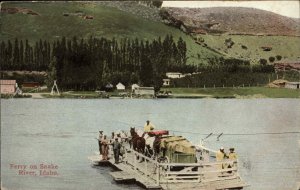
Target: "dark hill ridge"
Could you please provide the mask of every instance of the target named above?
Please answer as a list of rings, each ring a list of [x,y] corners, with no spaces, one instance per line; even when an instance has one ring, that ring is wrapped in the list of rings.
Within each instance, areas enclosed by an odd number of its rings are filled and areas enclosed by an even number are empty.
[[[161,11],[161,15],[166,23],[179,27],[189,33],[224,33],[237,34],[260,35],[277,35],[300,36],[300,19],[295,19],[283,16],[267,11],[252,8],[232,7],[216,7],[212,8],[163,8]]]

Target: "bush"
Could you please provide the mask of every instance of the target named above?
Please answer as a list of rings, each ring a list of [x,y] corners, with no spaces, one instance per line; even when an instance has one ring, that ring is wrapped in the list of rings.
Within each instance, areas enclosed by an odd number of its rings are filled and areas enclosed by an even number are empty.
[[[269,57],[269,60],[272,64],[275,60],[275,57],[271,57],[273,56]]]
[[[276,55],[276,58],[279,62],[282,58],[282,56],[280,55]]]
[[[260,65],[266,65],[267,64],[267,60],[265,59],[260,59],[259,61]]]

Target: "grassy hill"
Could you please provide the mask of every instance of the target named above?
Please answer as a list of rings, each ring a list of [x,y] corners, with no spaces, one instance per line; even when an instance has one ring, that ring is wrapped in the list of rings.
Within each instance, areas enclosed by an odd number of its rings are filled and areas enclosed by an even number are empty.
[[[250,60],[251,63],[255,64],[259,62],[259,59],[265,59],[269,61],[269,57],[274,57],[278,55],[282,56],[283,59],[296,60],[300,58],[300,37],[284,36],[259,36],[237,35],[226,35],[228,34],[220,35],[204,35],[198,34],[196,38],[203,39],[205,44],[214,49],[225,54],[226,55],[232,57],[241,58],[245,59]],[[227,48],[225,44],[225,40],[230,38],[235,43],[231,48]],[[269,51],[264,51],[262,47],[266,47],[265,46],[273,48]]]
[[[181,29],[187,33],[191,34],[198,43],[211,48],[221,53],[226,56],[250,60],[251,64],[256,64],[261,59],[269,60],[270,57],[274,57],[278,55],[285,59],[295,60],[300,58],[300,19],[294,19],[266,11],[252,8],[230,7],[216,7],[214,8],[166,8],[162,9],[161,14],[164,19],[164,22]],[[232,47],[228,47],[225,43],[225,40],[230,38],[233,43]],[[270,51],[265,51],[262,47],[270,47]]]
[[[59,39],[63,36],[70,38],[75,35],[79,37],[86,38],[90,36],[121,39],[122,38],[137,38],[147,40],[151,40],[159,37],[163,37],[169,34],[173,35],[176,40],[181,36],[187,43],[188,55],[188,64],[206,64],[209,59],[221,56],[221,55],[204,47],[197,45],[191,37],[185,34],[178,29],[166,25],[160,22],[144,18],[140,16],[111,7],[107,7],[100,3],[74,2],[6,2],[2,4],[1,19],[2,27],[0,33],[0,40],[14,40],[16,37],[20,39],[27,39],[32,43],[40,39],[54,40]]]

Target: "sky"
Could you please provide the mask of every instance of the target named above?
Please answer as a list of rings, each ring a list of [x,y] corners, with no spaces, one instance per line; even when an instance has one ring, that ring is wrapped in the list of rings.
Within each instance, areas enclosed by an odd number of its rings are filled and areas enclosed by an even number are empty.
[[[256,8],[273,12],[286,16],[294,18],[300,18],[300,5],[299,1],[295,0],[289,1],[239,1],[234,1],[230,0],[232,1],[164,1],[162,6],[165,7],[187,7],[196,8],[215,7],[247,7]]]

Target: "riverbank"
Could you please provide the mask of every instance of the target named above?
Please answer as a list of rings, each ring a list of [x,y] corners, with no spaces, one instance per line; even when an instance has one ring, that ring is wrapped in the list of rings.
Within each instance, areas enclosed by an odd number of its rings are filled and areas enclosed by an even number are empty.
[[[161,91],[171,91],[171,94],[167,96],[164,96],[164,98],[188,98],[192,99],[207,98],[226,99],[231,98],[241,99],[264,98],[300,98],[300,91],[295,89],[278,88],[258,87],[241,87],[237,88],[162,88]],[[131,97],[129,91],[120,93],[116,91],[110,92],[101,93],[93,91],[69,91],[67,92],[63,92],[59,95],[51,95],[50,92],[34,93],[25,93],[24,97],[29,98],[28,97],[41,99],[42,98],[55,98],[78,99],[126,99],[131,98],[148,99],[153,97]],[[1,95],[1,98],[11,98],[11,96]]]
[[[185,97],[200,98],[236,98],[240,99],[245,98],[300,98],[300,91],[295,89],[278,88],[258,87],[237,87],[233,88],[163,88],[160,90],[167,91],[171,91],[172,93],[172,97],[177,98]]]

